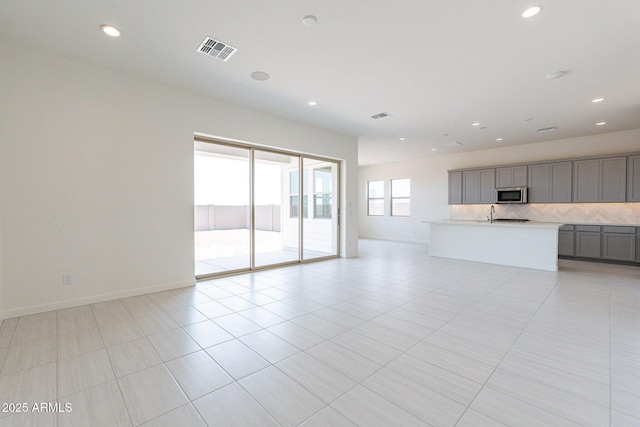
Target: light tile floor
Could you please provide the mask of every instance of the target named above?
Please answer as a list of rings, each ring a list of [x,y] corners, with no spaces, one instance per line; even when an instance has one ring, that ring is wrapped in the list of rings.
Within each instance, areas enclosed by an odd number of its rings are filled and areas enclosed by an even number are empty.
[[[425,245],[361,240],[359,258],[334,260],[209,281],[187,288],[5,320],[0,328],[0,426],[234,426],[600,426],[640,426],[640,268],[566,261],[556,273],[428,257]],[[64,412],[68,402],[73,411]]]

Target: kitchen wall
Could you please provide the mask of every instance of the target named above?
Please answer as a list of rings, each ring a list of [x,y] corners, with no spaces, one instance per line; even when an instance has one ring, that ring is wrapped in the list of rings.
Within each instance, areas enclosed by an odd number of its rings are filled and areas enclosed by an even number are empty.
[[[42,50],[36,46],[24,46],[0,39],[0,81],[2,85],[2,101],[0,105],[0,236],[0,317],[10,317],[194,284],[193,136],[198,133],[340,159],[343,179],[341,198],[343,208],[341,243],[342,256],[357,256],[357,139],[206,97],[157,82]],[[71,274],[73,283],[63,287],[62,274]]]
[[[487,205],[448,207],[448,179],[447,170],[592,156],[623,153],[640,152],[640,129],[616,132],[516,146],[458,154],[442,155],[402,162],[361,167],[359,172],[360,216],[359,227],[360,237],[419,242],[429,242],[429,226],[422,221],[451,218],[466,219],[485,219],[489,210]],[[531,205],[511,207],[498,207],[498,216],[510,216],[528,218],[540,221],[573,222],[640,223],[639,218],[640,203],[629,204]],[[389,180],[395,178],[411,178],[411,217],[389,217]],[[366,181],[385,180],[386,216],[374,217],[367,216]]]

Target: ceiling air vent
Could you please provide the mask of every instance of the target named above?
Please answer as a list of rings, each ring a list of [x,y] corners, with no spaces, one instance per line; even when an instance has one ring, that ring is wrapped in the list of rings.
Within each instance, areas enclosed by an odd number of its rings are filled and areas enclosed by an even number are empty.
[[[197,50],[199,52],[221,60],[226,62],[238,49],[227,44],[221,42],[207,36]]]
[[[371,116],[371,118],[376,120],[379,119],[391,116],[388,113],[382,112]]]
[[[556,128],[558,127],[554,126],[552,127],[542,128],[535,130],[539,133],[552,132],[558,129]]]

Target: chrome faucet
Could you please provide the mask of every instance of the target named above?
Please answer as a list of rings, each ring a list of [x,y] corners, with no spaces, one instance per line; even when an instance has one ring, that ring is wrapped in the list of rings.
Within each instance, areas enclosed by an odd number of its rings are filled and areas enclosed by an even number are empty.
[[[489,219],[490,223],[493,223],[493,214],[495,213],[495,209],[494,205],[491,205],[490,210],[490,217]]]

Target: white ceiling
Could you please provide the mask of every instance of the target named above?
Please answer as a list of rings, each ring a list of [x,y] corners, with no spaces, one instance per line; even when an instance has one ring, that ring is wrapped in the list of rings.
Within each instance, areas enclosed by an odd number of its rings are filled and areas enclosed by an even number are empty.
[[[542,0],[543,12],[531,19],[521,18],[522,11],[533,3],[527,0],[340,0],[206,0],[3,0],[0,4],[0,37],[40,46],[243,105],[358,137],[360,165],[370,164],[640,128],[640,0]],[[195,52],[206,35],[239,48],[227,63]],[[103,35],[98,27],[106,22],[122,29],[122,36],[116,40]],[[250,78],[252,71],[265,71],[272,77],[263,83]],[[303,26],[302,17],[315,14],[319,22],[314,27]],[[569,72],[562,78],[552,81],[545,76],[561,69]],[[374,121],[370,116],[384,111],[392,116]],[[538,133],[535,129],[557,126],[556,132]],[[602,103],[590,102],[595,97],[605,97]],[[319,102],[314,108],[307,105],[309,99]],[[464,145],[455,147],[444,146],[457,141]]]

